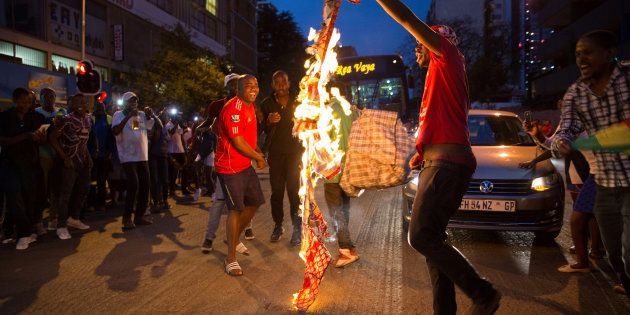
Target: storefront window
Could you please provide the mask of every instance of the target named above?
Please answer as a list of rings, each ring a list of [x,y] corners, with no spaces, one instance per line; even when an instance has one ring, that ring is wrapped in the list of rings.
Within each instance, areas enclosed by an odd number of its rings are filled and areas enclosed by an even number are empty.
[[[23,64],[42,68],[46,68],[46,54],[45,52],[26,47],[18,45],[15,45],[15,57],[22,59]]]
[[[6,55],[9,56],[14,57],[14,45],[11,43],[3,41],[0,41],[0,54]]]
[[[52,58],[53,70],[63,73],[72,75],[76,74],[76,65],[80,62],[74,59],[52,54]],[[102,81],[109,82],[109,69],[95,65],[94,68],[100,72]]]

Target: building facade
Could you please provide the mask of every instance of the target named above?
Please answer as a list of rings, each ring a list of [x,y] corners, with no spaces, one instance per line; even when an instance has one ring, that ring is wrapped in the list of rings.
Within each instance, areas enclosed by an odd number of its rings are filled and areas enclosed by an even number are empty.
[[[550,0],[546,1],[538,0],[530,0],[530,8],[536,16],[537,22],[528,33],[541,43],[537,51],[537,55],[540,61],[540,66],[528,73],[528,79],[531,83],[530,92],[532,99],[542,104],[554,104],[556,100],[560,99],[566,90],[579,76],[579,71],[575,63],[574,49],[578,39],[583,34],[596,29],[610,30],[618,36],[619,47],[618,55],[619,59],[626,60],[630,59],[630,2],[626,0]]]
[[[190,33],[192,41],[197,45],[207,49],[215,55],[227,57],[238,71],[256,73],[257,68],[256,29],[256,0],[86,0],[85,58],[92,60],[102,75],[106,89],[115,89],[116,85],[124,80],[125,73],[142,68],[146,60],[169,43],[162,42],[163,34],[174,29],[179,24]],[[81,58],[81,0],[3,0],[0,5],[0,71],[13,74],[0,79],[0,101],[7,102],[14,87],[23,86],[38,90],[50,84],[63,94],[73,94],[76,89],[74,82],[74,67]]]

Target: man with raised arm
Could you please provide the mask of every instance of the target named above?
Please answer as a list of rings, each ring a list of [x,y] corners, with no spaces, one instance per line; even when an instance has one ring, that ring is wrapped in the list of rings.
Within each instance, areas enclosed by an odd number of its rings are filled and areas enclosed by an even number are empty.
[[[455,314],[457,310],[454,283],[475,303],[468,313],[475,314],[492,314],[498,309],[501,295],[492,284],[480,276],[462,254],[446,241],[446,229],[449,219],[457,211],[468,186],[469,181],[476,168],[476,159],[471,150],[467,122],[469,100],[464,57],[457,47],[458,40],[453,30],[447,26],[436,26],[430,27],[420,20],[408,7],[398,0],[376,0],[386,12],[412,35],[417,41],[416,55],[419,66],[428,68],[424,93],[420,110],[418,139],[416,145],[417,152],[410,163],[412,168],[420,169],[417,192],[414,200],[408,238],[410,245],[426,257],[434,295],[433,305],[435,314]]]

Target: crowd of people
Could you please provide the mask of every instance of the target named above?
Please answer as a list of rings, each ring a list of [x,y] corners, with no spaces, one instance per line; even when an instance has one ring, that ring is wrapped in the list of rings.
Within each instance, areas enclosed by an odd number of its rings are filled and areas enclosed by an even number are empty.
[[[299,174],[302,146],[292,134],[296,97],[289,92],[291,82],[286,72],[277,70],[272,77],[272,93],[256,106],[259,89],[257,78],[251,75],[228,74],[225,78],[225,98],[212,102],[204,111],[202,121],[186,122],[176,110],[165,109],[156,114],[149,105],[141,109],[139,96],[129,91],[122,95],[123,106],[112,114],[99,102],[89,114],[84,95],[78,94],[70,97],[67,109],[57,107],[55,91],[43,88],[37,101],[35,93],[21,87],[13,92],[14,107],[0,114],[0,205],[5,205],[2,228],[2,243],[16,242],[16,249],[23,250],[48,230],[54,230],[60,239],[71,239],[69,228],[84,230],[91,228],[82,220],[87,208],[103,209],[108,198],[112,204],[123,202],[122,229],[129,230],[152,223],[149,213],[169,210],[169,197],[175,193],[177,182],[183,195],[193,194],[196,200],[204,192],[212,197],[206,234],[201,248],[204,253],[211,252],[222,213],[227,212],[226,236],[228,250],[223,269],[229,276],[243,275],[236,253],[249,255],[248,248],[239,240],[255,238],[250,223],[265,200],[256,171],[269,166],[271,190],[271,215],[275,224],[269,240],[277,243],[284,234],[284,193],[288,195],[292,232],[289,243],[295,247],[301,243],[302,221],[299,217]],[[469,104],[465,65],[455,32],[448,26],[427,26],[399,1],[377,0],[384,10],[417,39],[416,57],[419,65],[428,69],[418,128],[416,151],[408,166],[421,170],[409,228],[408,241],[413,248],[426,257],[434,293],[433,307],[436,313],[453,314],[457,312],[455,284],[473,301],[472,314],[492,314],[498,309],[502,296],[492,283],[478,273],[460,251],[447,242],[446,228],[450,218],[457,210],[477,165],[468,136],[467,117]],[[630,119],[630,67],[615,60],[616,38],[611,32],[595,31],[582,36],[576,46],[576,59],[582,76],[568,90],[561,102],[561,115],[558,127],[553,133],[549,124],[527,124],[525,128],[549,150],[535,159],[521,163],[521,167],[529,167],[551,156],[566,157],[577,170],[580,184],[571,186],[575,200],[570,226],[578,262],[557,268],[562,272],[588,272],[587,234],[591,234],[591,255],[601,257],[605,253],[618,277],[620,292],[630,286],[630,160],[627,153],[598,151],[579,156],[571,147],[571,142],[584,132],[590,135],[613,124]],[[359,256],[348,230],[349,198],[339,186],[340,175],[325,182],[324,194],[338,238],[339,254],[334,266],[342,267],[357,261]],[[333,111],[341,120],[340,132],[332,137],[338,140],[342,151],[346,152],[353,118],[332,104]],[[258,143],[259,132],[267,134],[264,143]]]
[[[212,102],[202,110],[202,119],[185,120],[176,108],[165,108],[156,114],[150,106],[140,107],[141,100],[134,92],[126,92],[121,97],[122,105],[115,108],[96,101],[92,112],[88,113],[87,97],[79,93],[68,98],[67,107],[60,106],[54,89],[45,88],[37,93],[18,87],[13,94],[14,106],[0,114],[0,189],[2,216],[2,244],[15,243],[16,249],[23,250],[49,231],[54,231],[60,240],[72,239],[71,229],[86,230],[91,228],[83,220],[89,211],[100,212],[119,205],[123,208],[121,225],[123,232],[152,223],[151,214],[170,210],[169,198],[176,196],[176,191],[196,201],[203,195],[211,197],[207,231],[201,247],[204,253],[211,252],[222,213],[228,212],[227,231],[228,254],[225,265],[226,273],[233,275],[242,274],[234,253],[249,254],[247,247],[239,240],[242,232],[246,240],[254,238],[251,221],[258,207],[265,202],[257,175],[251,164],[252,159],[260,170],[270,164],[271,199],[272,217],[275,224],[269,241],[277,242],[282,238],[284,217],[283,200],[286,189],[290,205],[289,211],[293,228],[290,245],[300,246],[302,221],[298,214],[300,202],[298,194],[302,146],[292,134],[296,97],[289,92],[291,83],[286,72],[278,70],[272,77],[273,93],[262,101],[259,109],[254,104],[258,95],[258,82],[254,76],[231,73],[224,78],[225,98]],[[340,258],[335,265],[341,267],[357,260],[358,256],[349,238],[347,223],[349,204],[341,188],[326,197],[340,223],[336,224],[340,237]],[[257,139],[262,131],[266,134],[264,146],[258,147]],[[349,126],[344,135],[338,136],[347,142]]]

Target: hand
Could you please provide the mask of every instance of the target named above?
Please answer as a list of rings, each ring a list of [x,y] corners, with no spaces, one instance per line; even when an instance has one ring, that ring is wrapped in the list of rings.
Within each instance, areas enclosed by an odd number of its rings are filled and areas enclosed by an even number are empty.
[[[411,170],[416,170],[420,169],[421,160],[419,154],[416,152],[409,162],[409,166]]]
[[[563,156],[568,156],[572,150],[570,142],[560,139],[557,144],[558,152]]]
[[[267,163],[264,158],[260,157],[262,158],[256,159],[257,169],[260,170],[261,170],[267,167]]]
[[[144,108],[144,111],[147,116],[148,117],[152,117],[154,116],[154,112],[153,112],[152,108],[147,106],[147,107]]]
[[[533,160],[529,161],[519,163],[519,167],[522,168],[526,169],[530,169],[536,164],[533,161]]]
[[[280,114],[276,112],[272,113],[270,113],[267,118],[267,122],[270,124],[274,124],[279,122],[281,118]]]

